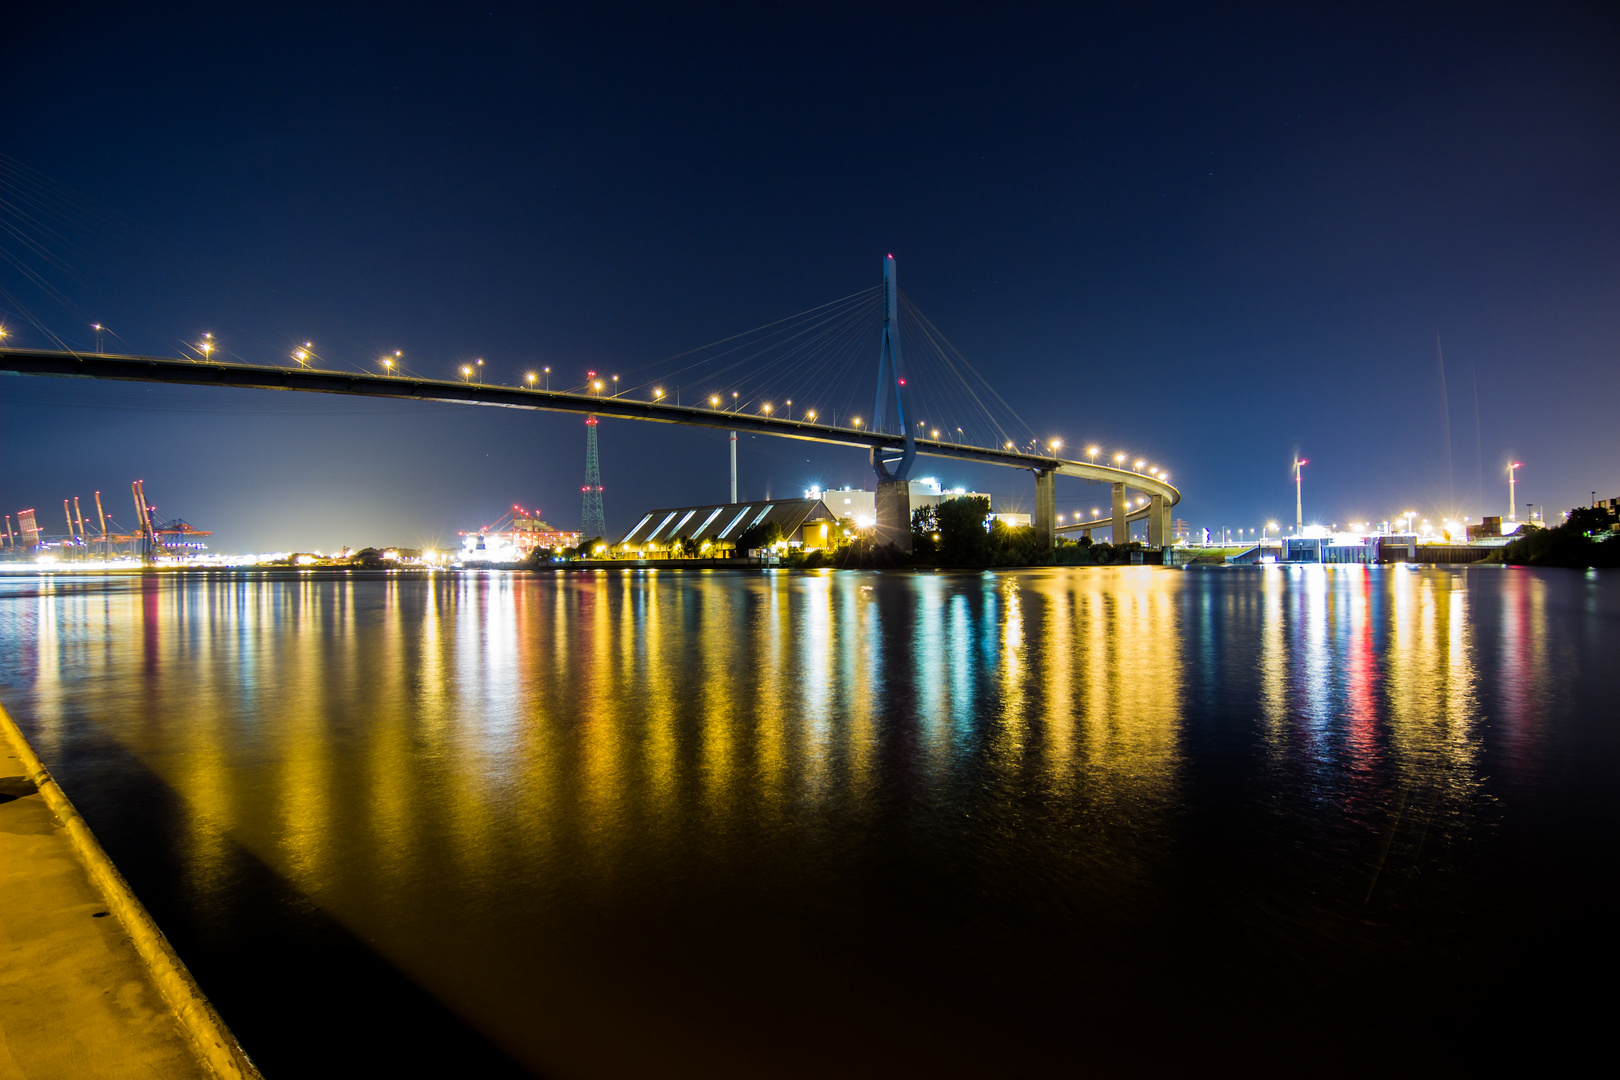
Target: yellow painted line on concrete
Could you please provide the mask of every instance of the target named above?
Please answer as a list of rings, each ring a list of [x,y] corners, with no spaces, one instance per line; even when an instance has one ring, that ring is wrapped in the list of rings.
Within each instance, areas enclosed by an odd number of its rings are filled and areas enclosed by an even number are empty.
[[[155,984],[192,1043],[198,1058],[222,1080],[262,1080],[260,1074],[196,983],[186,966],[108,857],[75,807],[57,784],[7,712],[0,705],[0,729],[50,809],[62,823],[79,858],[113,914],[124,927]]]

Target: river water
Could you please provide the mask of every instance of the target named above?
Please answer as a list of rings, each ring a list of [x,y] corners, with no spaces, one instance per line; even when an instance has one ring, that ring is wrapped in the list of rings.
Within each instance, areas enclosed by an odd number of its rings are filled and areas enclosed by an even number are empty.
[[[449,575],[248,573],[0,578],[0,697],[248,1049],[271,1078],[402,1069],[474,1076],[968,1075],[1225,1066],[1316,1071],[1457,1066],[1529,1048],[1551,1061],[1608,1022],[1607,997],[1584,988],[1616,958],[1612,884],[1620,840],[1620,577],[1572,571],[1392,567],[1177,569],[1116,567],[932,573],[653,571]]]

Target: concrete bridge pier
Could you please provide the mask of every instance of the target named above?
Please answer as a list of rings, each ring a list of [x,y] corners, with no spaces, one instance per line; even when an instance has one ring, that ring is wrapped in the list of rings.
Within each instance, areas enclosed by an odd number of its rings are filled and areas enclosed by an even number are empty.
[[[1148,519],[1149,545],[1163,547],[1169,544],[1171,539],[1171,530],[1170,507],[1162,494],[1152,494],[1150,498],[1150,511]]]
[[[902,479],[887,479],[878,481],[875,499],[876,537],[880,544],[892,547],[901,553],[910,554],[913,548],[909,499],[909,481]]]
[[[1129,542],[1129,528],[1127,520],[1126,485],[1122,482],[1114,482],[1112,486],[1112,544],[1117,546]]]
[[[1041,550],[1055,550],[1056,532],[1055,489],[1055,470],[1047,469],[1035,470],[1036,486],[1034,525],[1036,537]]]

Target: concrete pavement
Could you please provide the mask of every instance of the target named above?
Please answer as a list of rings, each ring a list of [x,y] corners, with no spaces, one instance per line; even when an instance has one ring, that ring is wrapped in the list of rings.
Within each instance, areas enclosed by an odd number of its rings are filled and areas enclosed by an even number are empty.
[[[166,1078],[258,1077],[190,979],[61,792],[39,789],[54,785],[4,711],[0,709],[0,1080]]]

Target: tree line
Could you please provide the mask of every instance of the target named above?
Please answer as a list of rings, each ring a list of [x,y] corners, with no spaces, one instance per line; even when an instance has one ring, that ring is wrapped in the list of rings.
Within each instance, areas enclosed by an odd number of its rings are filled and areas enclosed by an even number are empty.
[[[1502,548],[1502,561],[1514,565],[1579,568],[1620,566],[1620,537],[1615,534],[1616,516],[1605,507],[1580,507],[1571,511],[1564,524],[1551,528],[1539,528],[1527,525],[1523,536]]]
[[[919,508],[912,513],[913,559],[917,564],[954,567],[978,567],[1052,565],[1103,565],[1131,562],[1132,553],[1142,551],[1142,545],[1134,541],[1120,546],[1084,538],[1076,543],[1060,537],[1054,549],[1043,548],[1033,526],[1013,526],[991,516],[990,500],[981,496],[964,496],[944,500],[936,506]]]

